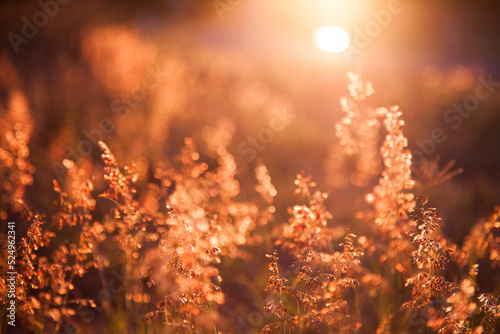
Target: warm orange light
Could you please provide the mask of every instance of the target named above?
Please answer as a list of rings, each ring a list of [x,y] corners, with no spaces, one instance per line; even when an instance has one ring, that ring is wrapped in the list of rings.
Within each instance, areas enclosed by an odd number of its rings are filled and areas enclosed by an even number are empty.
[[[339,27],[333,27],[329,26],[327,27],[323,27],[318,30],[316,34],[316,40],[319,47],[321,50],[329,52],[340,52],[344,51],[349,47],[350,41],[350,37],[348,33],[343,29]]]

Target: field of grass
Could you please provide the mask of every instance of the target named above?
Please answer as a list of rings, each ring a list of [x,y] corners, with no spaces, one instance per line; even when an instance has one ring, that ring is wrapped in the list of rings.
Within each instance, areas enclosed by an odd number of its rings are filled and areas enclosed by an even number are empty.
[[[213,130],[203,144],[212,148],[214,157],[203,157],[192,138],[186,137],[178,155],[144,168],[145,161],[128,164],[119,163],[108,146],[100,140],[101,162],[63,160],[60,180],[53,180],[53,190],[57,198],[50,213],[38,212],[25,201],[25,193],[33,183],[35,170],[29,156],[30,127],[16,120],[15,94],[5,121],[1,154],[3,182],[1,219],[17,222],[16,226],[4,225],[4,234],[18,238],[2,238],[2,247],[8,256],[2,257],[2,269],[15,262],[17,303],[14,320],[24,328],[38,332],[85,332],[103,328],[110,332],[244,332],[285,333],[338,332],[412,333],[434,331],[442,333],[494,332],[496,319],[500,316],[495,280],[500,262],[500,211],[496,211],[473,226],[460,247],[447,239],[440,229],[441,219],[425,198],[415,198],[411,155],[404,132],[403,113],[396,107],[363,110],[360,105],[374,93],[370,83],[363,82],[357,74],[349,73],[349,97],[341,100],[344,115],[334,126],[341,154],[355,163],[359,179],[376,177],[379,183],[365,191],[364,203],[352,203],[356,223],[337,225],[325,203],[328,196],[304,171],[294,179],[296,202],[288,209],[288,217],[278,216],[274,199],[279,196],[266,165],[259,161],[254,164],[254,188],[243,195],[237,178],[238,168],[234,157],[227,148],[231,135],[226,122]],[[449,165],[440,171],[429,161],[417,171],[436,185],[462,172]],[[11,284],[6,274],[2,279],[3,329],[7,329],[8,303],[6,296]],[[494,279],[482,287],[478,274]]]

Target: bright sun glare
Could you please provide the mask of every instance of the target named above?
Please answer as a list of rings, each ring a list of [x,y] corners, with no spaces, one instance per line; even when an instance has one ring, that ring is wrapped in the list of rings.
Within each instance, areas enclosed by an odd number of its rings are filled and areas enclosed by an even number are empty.
[[[339,27],[333,27],[323,27],[318,30],[316,34],[316,40],[319,47],[321,49],[328,52],[340,52],[345,50],[349,47],[350,41],[350,37],[348,33],[343,29]]]

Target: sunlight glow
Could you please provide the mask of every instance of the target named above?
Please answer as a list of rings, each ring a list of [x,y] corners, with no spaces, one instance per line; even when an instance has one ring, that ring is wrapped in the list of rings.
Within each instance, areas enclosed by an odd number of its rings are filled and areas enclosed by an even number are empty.
[[[333,27],[329,26],[327,27],[323,27],[318,30],[316,34],[316,40],[319,47],[321,50],[329,52],[340,52],[344,51],[349,47],[350,41],[350,37],[348,33],[343,29],[339,27]]]

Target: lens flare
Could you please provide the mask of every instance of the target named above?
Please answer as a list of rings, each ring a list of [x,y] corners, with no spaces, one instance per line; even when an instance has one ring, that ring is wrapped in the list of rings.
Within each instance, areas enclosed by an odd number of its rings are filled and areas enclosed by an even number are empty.
[[[350,41],[350,37],[348,33],[343,29],[339,27],[333,27],[329,26],[327,27],[323,27],[318,30],[316,34],[316,40],[319,47],[321,50],[329,52],[340,52],[344,51],[349,47]]]

